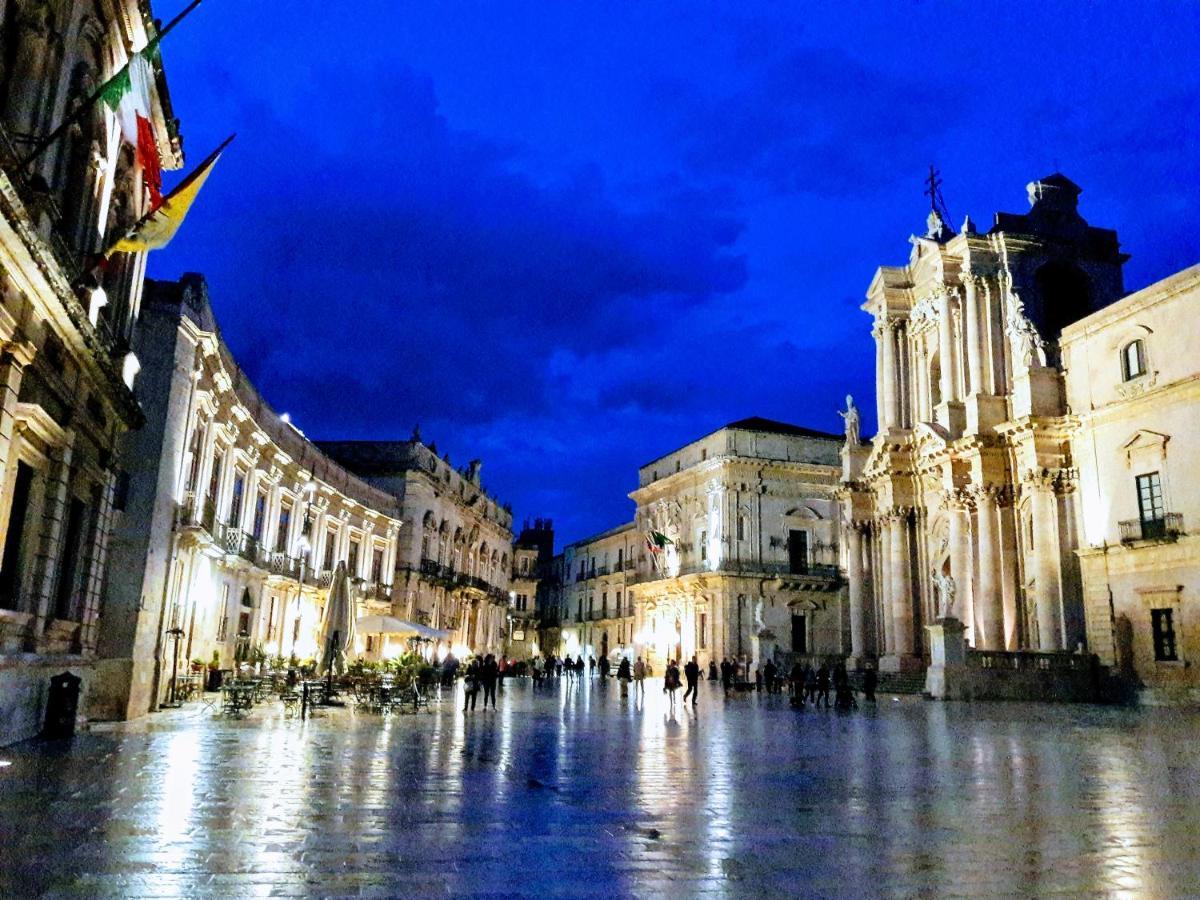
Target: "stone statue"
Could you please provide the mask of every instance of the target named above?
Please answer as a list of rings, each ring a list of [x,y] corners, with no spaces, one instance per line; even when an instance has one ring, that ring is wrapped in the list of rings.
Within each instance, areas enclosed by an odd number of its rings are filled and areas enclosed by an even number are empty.
[[[1013,303],[1010,307],[1006,324],[1006,333],[1011,341],[1013,356],[1024,365],[1036,364],[1043,367],[1047,365],[1047,360],[1044,341],[1033,322],[1025,315],[1023,305],[1019,298],[1012,294]]]
[[[860,413],[854,405],[852,396],[848,394],[846,398],[847,410],[839,411],[839,415],[844,419],[847,444],[852,447],[857,447],[860,443]]]
[[[956,592],[956,584],[954,578],[948,574],[939,575],[935,571],[934,579],[940,598],[940,618],[950,618],[954,616],[954,608]]]
[[[755,636],[766,629],[763,617],[763,601],[761,597],[755,600],[754,613]]]

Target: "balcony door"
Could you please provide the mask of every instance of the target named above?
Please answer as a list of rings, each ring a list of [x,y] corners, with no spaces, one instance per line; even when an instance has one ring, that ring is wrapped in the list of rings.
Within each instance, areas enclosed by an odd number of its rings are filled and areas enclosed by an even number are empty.
[[[799,530],[790,530],[788,541],[789,563],[789,572],[796,574],[805,574],[809,571],[808,536],[807,531]]]

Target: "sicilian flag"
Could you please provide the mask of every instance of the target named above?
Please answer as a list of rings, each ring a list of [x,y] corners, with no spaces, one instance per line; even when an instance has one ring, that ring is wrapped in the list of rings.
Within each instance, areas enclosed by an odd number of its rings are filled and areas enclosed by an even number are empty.
[[[167,245],[175,235],[224,149],[234,139],[232,134],[156,206],[104,254],[105,259],[116,252],[133,253],[159,249]]]
[[[124,140],[134,147],[150,196],[152,209],[163,203],[161,165],[157,141],[152,125],[151,102],[151,87],[153,83],[152,59],[157,55],[159,39],[154,39],[142,50],[132,55],[128,63],[100,88],[100,99],[117,114]]]

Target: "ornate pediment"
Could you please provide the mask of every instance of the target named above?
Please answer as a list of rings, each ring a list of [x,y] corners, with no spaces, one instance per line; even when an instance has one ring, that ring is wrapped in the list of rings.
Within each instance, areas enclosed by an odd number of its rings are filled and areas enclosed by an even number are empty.
[[[1169,435],[1164,434],[1146,429],[1139,429],[1121,446],[1126,455],[1127,465],[1132,465],[1134,456],[1140,456],[1149,455],[1153,457],[1166,458],[1166,446],[1170,439]]]

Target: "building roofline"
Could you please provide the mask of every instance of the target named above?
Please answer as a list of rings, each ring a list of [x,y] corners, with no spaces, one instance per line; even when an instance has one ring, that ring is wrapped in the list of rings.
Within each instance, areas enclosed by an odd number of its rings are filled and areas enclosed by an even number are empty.
[[[756,416],[752,416],[723,425],[667,452],[639,466],[639,471],[673,455],[722,431],[730,430],[776,434],[791,436],[833,440],[841,444],[845,439],[845,435],[826,432]]]

